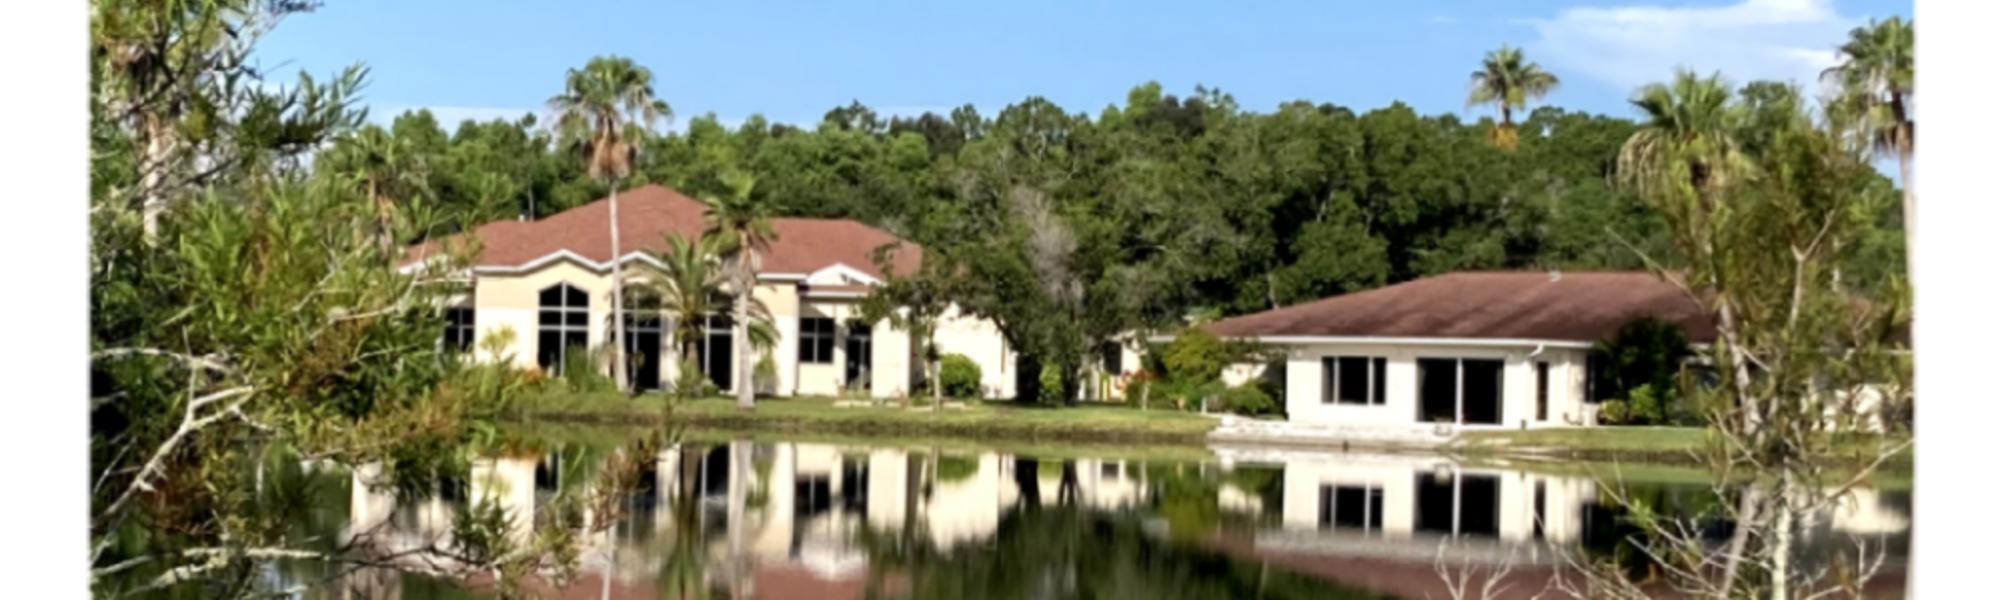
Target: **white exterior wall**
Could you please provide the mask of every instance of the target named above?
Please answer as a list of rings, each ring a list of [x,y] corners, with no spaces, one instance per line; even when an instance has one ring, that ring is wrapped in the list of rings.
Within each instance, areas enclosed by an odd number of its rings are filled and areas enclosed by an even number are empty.
[[[935,339],[941,354],[963,354],[980,367],[982,395],[986,398],[1012,398],[1015,394],[1014,351],[1008,347],[1004,337],[992,321],[962,314],[954,305],[938,322]]]
[[[1427,424],[1418,422],[1418,358],[1503,359],[1501,423],[1502,428],[1540,427],[1595,423],[1593,415],[1585,415],[1584,390],[1584,349],[1542,347],[1541,353],[1532,357],[1535,346],[1494,347],[1398,344],[1306,344],[1290,346],[1287,356],[1285,406],[1289,421],[1315,424],[1402,427]],[[1385,404],[1341,404],[1327,401],[1325,389],[1326,370],[1321,359],[1338,356],[1387,357],[1386,382]],[[1549,419],[1536,420],[1536,362],[1550,363]],[[1489,425],[1469,424],[1464,427],[1496,427]]]
[[[518,368],[537,368],[539,292],[564,282],[590,295],[587,342],[593,349],[610,343],[610,276],[568,261],[557,261],[525,273],[477,273],[473,293],[461,303],[474,309],[474,346],[476,359],[487,361],[506,360]],[[769,352],[777,371],[775,395],[840,395],[845,389],[846,321],[857,314],[857,297],[801,298],[799,285],[792,280],[765,280],[756,287],[754,294],[770,311],[779,339]],[[990,399],[1014,396],[1014,354],[993,322],[959,313],[954,309],[940,321],[936,337],[942,352],[964,354],[981,366],[983,394]],[[899,397],[909,394],[912,370],[922,367],[911,358],[912,347],[907,332],[894,328],[885,320],[874,325],[869,387],[874,398]],[[799,364],[798,341],[800,316],[829,316],[839,325],[832,363]],[[668,322],[662,336],[662,385],[674,382],[681,359]],[[479,349],[492,336],[505,329],[513,330],[514,343],[495,354]],[[834,271],[815,275],[812,284],[854,284]],[[731,381],[745,379],[739,373]]]

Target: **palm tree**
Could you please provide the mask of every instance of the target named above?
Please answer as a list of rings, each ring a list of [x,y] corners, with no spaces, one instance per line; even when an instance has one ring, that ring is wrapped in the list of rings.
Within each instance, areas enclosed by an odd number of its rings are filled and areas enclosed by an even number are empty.
[[[623,288],[616,181],[627,175],[637,154],[638,142],[646,136],[657,119],[671,116],[671,109],[665,102],[655,97],[650,70],[624,57],[601,56],[591,59],[584,68],[568,70],[565,91],[547,101],[549,109],[556,114],[556,128],[566,142],[584,153],[589,176],[605,179],[610,189],[608,200],[612,274],[612,324],[622,324]],[[612,368],[614,380],[622,392],[630,389],[623,344],[623,326],[613,326],[612,331]]]
[[[1711,208],[1721,192],[1750,169],[1733,135],[1734,119],[1731,87],[1717,73],[1704,78],[1686,70],[1677,70],[1671,83],[1642,86],[1631,103],[1643,113],[1639,128],[1623,146],[1617,158],[1618,173],[1628,183],[1637,185],[1648,197],[1665,200],[1661,208],[1667,211]],[[1675,199],[1694,203],[1686,206],[1675,205]]]
[[[1849,41],[1840,47],[1841,63],[1825,71],[1821,76],[1835,85],[1836,94],[1829,111],[1841,116],[1851,133],[1877,156],[1892,154],[1897,158],[1903,190],[1903,221],[1906,249],[1906,272],[1913,277],[1915,262],[1915,202],[1913,188],[1914,123],[1910,103],[1914,98],[1914,22],[1892,17],[1851,31]]]
[[[689,359],[694,356],[704,335],[708,318],[728,301],[724,288],[726,276],[718,256],[718,238],[707,236],[690,238],[676,234],[666,236],[665,250],[651,253],[657,264],[651,268],[651,276],[638,281],[652,295],[661,299],[661,308],[671,320],[677,351],[672,364],[685,368]],[[699,373],[681,372],[676,390],[686,396],[690,382],[699,382]]]
[[[426,183],[427,169],[406,140],[392,135],[379,126],[370,125],[337,141],[329,152],[330,171],[338,176],[350,178],[373,205],[376,219],[378,245],[385,256],[394,251],[396,242],[394,226],[398,203],[412,201],[428,187]]]
[[[1480,69],[1471,74],[1472,86],[1468,96],[1468,105],[1493,104],[1499,109],[1501,124],[1494,130],[1495,142],[1505,148],[1513,148],[1516,138],[1512,116],[1514,110],[1524,109],[1529,100],[1543,97],[1560,85],[1557,77],[1541,69],[1537,63],[1527,62],[1519,48],[1504,45],[1486,54]]]
[[[736,393],[738,408],[746,410],[754,408],[754,395],[751,387],[753,349],[746,339],[751,318],[756,273],[761,267],[761,254],[777,237],[771,221],[772,211],[768,203],[753,196],[754,178],[743,171],[730,171],[722,176],[729,193],[706,198],[705,234],[717,237],[723,259],[730,267],[733,275],[732,290],[735,297],[735,321],[738,357]]]

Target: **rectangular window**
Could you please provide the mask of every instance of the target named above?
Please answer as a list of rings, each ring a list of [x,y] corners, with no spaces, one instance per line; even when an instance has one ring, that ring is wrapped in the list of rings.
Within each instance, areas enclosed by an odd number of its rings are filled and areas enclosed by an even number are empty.
[[[1382,356],[1373,358],[1371,386],[1372,390],[1371,403],[1377,405],[1386,405],[1386,394],[1387,382],[1386,369],[1387,359]]]
[[[1324,379],[1323,384],[1323,403],[1358,404],[1371,404],[1380,405],[1386,403],[1386,367],[1387,361],[1385,357],[1345,356],[1323,358]]]
[[[1115,342],[1105,344],[1101,349],[1102,365],[1105,373],[1115,376],[1123,373],[1123,346]]]
[[[1550,364],[1546,362],[1536,362],[1536,420],[1545,422],[1548,418]]]
[[[1322,529],[1330,528],[1353,529],[1365,531],[1379,531],[1382,526],[1383,513],[1382,506],[1383,490],[1377,485],[1322,485],[1320,492],[1320,525]]]
[[[468,351],[472,348],[474,339],[474,316],[473,309],[464,307],[454,307],[444,310],[445,326],[443,337],[444,346],[447,351],[464,352]]]
[[[1337,361],[1337,402],[1345,404],[1367,404],[1369,400],[1369,388],[1371,384],[1371,361],[1366,357],[1339,357]]]
[[[829,364],[833,361],[836,335],[835,321],[830,318],[807,317],[800,319],[800,331],[798,360],[802,363]]]

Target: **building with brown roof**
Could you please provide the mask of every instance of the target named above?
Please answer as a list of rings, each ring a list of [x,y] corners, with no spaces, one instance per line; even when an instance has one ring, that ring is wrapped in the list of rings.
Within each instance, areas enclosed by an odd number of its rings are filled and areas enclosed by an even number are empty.
[[[1695,344],[1711,342],[1716,334],[1709,312],[1676,286],[1644,272],[1466,272],[1448,274],[1227,319],[1202,326],[1222,338],[1254,340],[1285,350],[1285,406],[1290,422],[1318,425],[1403,427],[1445,424],[1455,427],[1533,427],[1596,424],[1596,405],[1588,400],[1588,349],[1631,321],[1647,317],[1680,326]]]
[[[775,218],[776,241],[763,253],[754,296],[769,309],[779,339],[768,355],[777,370],[774,386],[759,391],[779,395],[829,395],[863,391],[877,398],[909,394],[920,375],[908,334],[886,322],[860,323],[857,302],[889,276],[873,257],[886,246],[888,270],[904,275],[915,272],[922,260],[922,248],[871,226],[847,219]],[[449,248],[467,247],[472,255],[462,275],[472,280],[472,292],[447,307],[447,344],[472,352],[502,330],[512,330],[514,342],[482,359],[511,361],[524,367],[559,370],[573,348],[586,349],[608,373],[601,350],[610,341],[611,265],[609,202],[600,200],[534,221],[502,221],[485,224],[468,233],[408,249],[408,268],[423,268]],[[645,276],[670,235],[697,237],[703,229],[704,204],[660,185],[647,185],[619,193],[620,261],[628,278]],[[987,397],[1012,397],[1014,356],[996,327],[986,320],[951,313],[937,327],[936,340],[942,352],[964,354],[980,365]],[[652,390],[674,380],[678,368],[669,316],[641,312],[625,324],[635,385]],[[711,317],[712,329],[698,345],[696,360],[711,381],[724,390],[734,390],[734,335],[725,314]]]

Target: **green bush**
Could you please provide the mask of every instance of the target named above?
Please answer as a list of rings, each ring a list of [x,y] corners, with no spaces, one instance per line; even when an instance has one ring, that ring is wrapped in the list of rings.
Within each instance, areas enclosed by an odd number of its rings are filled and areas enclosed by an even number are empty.
[[[947,354],[941,359],[939,369],[939,379],[943,386],[944,394],[949,397],[964,399],[980,397],[982,373],[978,365],[970,358],[961,354]]]
[[[582,346],[571,346],[565,354],[561,377],[570,392],[599,392],[615,389],[615,385],[608,376],[598,370],[590,352]]]
[[[1597,418],[1601,424],[1615,425],[1626,424],[1630,416],[1626,402],[1617,400],[1603,402],[1600,406]]]
[[[718,395],[719,391],[702,371],[700,363],[691,356],[681,361],[677,380],[673,385],[672,393],[676,398],[685,399],[694,399],[711,396]]]
[[[1276,402],[1266,393],[1256,385],[1244,385],[1223,390],[1218,399],[1220,405],[1219,410],[1245,415],[1259,415],[1273,413],[1277,407]]]
[[[1064,383],[1063,370],[1059,365],[1052,363],[1044,363],[1038,378],[1041,402],[1051,404],[1061,404],[1064,399]]]
[[[1222,370],[1229,358],[1229,350],[1221,340],[1211,333],[1197,328],[1187,328],[1163,348],[1161,359],[1169,380],[1186,383],[1201,382],[1219,378]]]

